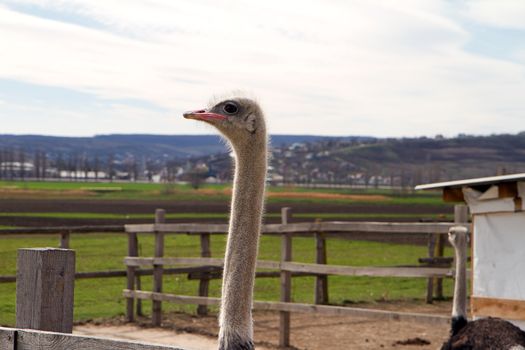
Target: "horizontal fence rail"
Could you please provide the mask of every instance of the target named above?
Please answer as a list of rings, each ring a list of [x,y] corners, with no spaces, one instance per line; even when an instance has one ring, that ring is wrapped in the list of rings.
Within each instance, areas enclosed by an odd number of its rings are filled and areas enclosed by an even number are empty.
[[[137,342],[121,341],[96,337],[90,337],[61,333],[26,329],[8,328],[0,327],[0,349],[5,350],[33,350],[37,349],[54,350],[156,350],[184,350],[176,347],[149,344]]]
[[[454,223],[341,222],[323,222],[319,220],[315,222],[290,223],[291,212],[289,208],[282,208],[282,224],[267,224],[262,226],[262,234],[281,237],[281,257],[280,261],[257,260],[256,268],[271,270],[257,273],[267,273],[280,276],[280,301],[253,301],[253,310],[271,310],[280,312],[279,346],[290,346],[290,312],[304,312],[337,315],[345,315],[402,321],[410,321],[434,324],[448,324],[450,320],[449,316],[336,306],[328,305],[328,275],[349,276],[400,277],[427,278],[427,302],[432,302],[435,286],[437,296],[442,298],[442,279],[453,277],[452,259],[443,257],[445,237],[451,227],[459,225],[469,228],[466,215],[460,216],[456,215]],[[128,271],[128,287],[123,290],[123,295],[127,300],[127,317],[130,322],[134,320],[134,301],[149,300],[156,306],[152,310],[152,323],[158,326],[161,322],[161,302],[171,302],[182,304],[197,304],[199,314],[210,305],[220,305],[220,298],[208,297],[208,284],[210,279],[219,277],[224,263],[223,258],[212,258],[209,237],[216,234],[225,234],[228,230],[228,225],[214,224],[167,224],[162,220],[156,220],[155,224],[125,225],[125,229],[128,234],[128,256],[123,259]],[[355,233],[375,236],[381,234],[392,237],[392,235],[425,236],[428,240],[428,257],[420,258],[419,265],[411,266],[347,266],[327,264],[326,239],[355,239]],[[208,266],[219,269],[213,273],[197,273],[200,279],[199,296],[181,295],[162,293],[162,278],[153,281],[153,290],[145,291],[134,283],[137,273],[143,268],[152,266],[161,274],[165,267],[174,265],[191,266]],[[197,235],[201,236],[201,257],[163,257],[164,236],[182,234]],[[315,304],[291,303],[292,276],[305,275],[315,276]],[[292,238],[307,236],[315,239],[315,263],[292,262]],[[139,257],[136,247],[139,234],[151,234],[155,236],[155,257]],[[466,206],[457,207],[456,213],[465,214]]]
[[[298,303],[261,301],[253,301],[253,310],[262,310],[281,311],[305,313],[316,313],[332,315],[363,317],[386,320],[407,321],[412,321],[421,322],[429,324],[449,324],[450,320],[450,316],[432,315],[416,313],[399,312],[380,310],[338,306],[322,305],[317,305]],[[148,300],[166,301],[181,304],[220,305],[220,298],[176,295],[167,293],[158,293],[126,289],[122,292],[124,297]]]
[[[320,223],[303,223],[281,224],[267,224],[262,226],[262,234],[269,235],[280,235],[284,233],[296,234],[322,232],[328,235],[347,232],[352,233],[359,232],[382,233],[425,234],[447,234],[450,227],[462,224],[446,223],[402,223],[380,222],[322,222]],[[176,224],[129,224],[125,225],[125,231],[129,233],[154,233],[159,232],[173,234],[223,234],[228,232],[228,225],[222,224]],[[469,224],[464,223],[465,227]]]
[[[67,226],[45,227],[36,227],[14,228],[0,229],[0,236],[4,235],[23,234],[60,234],[64,232],[71,233],[82,233],[86,234],[93,233],[125,233],[125,225],[94,225],[92,226]]]
[[[275,269],[292,272],[300,272],[312,274],[322,274],[348,276],[369,276],[392,277],[453,277],[453,270],[448,268],[412,267],[363,267],[301,263],[257,260],[257,268]],[[196,265],[223,266],[224,260],[220,258],[155,258],[125,257],[123,263],[127,266],[133,266],[137,267],[159,265],[175,265],[179,264],[188,265]]]

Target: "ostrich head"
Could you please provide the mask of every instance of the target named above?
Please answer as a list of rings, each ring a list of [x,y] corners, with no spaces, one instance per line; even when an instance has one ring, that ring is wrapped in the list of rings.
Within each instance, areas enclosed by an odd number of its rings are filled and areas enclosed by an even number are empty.
[[[251,146],[254,142],[261,141],[266,142],[266,127],[263,112],[257,103],[253,100],[242,97],[235,97],[226,99],[217,103],[213,103],[209,108],[193,111],[186,112],[182,115],[188,119],[193,119],[203,121],[217,128],[231,143],[234,148]]]
[[[467,230],[465,227],[459,226],[454,226],[449,229],[448,236],[449,241],[454,248],[457,249],[463,250],[466,246],[467,242]]]

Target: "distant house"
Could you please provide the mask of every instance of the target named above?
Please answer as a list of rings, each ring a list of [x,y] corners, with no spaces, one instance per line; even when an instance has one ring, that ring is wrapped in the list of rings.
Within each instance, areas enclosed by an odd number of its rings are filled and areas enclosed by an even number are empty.
[[[4,173],[7,173],[15,177],[28,176],[28,175],[33,173],[34,169],[34,165],[32,163],[26,162],[20,163],[22,162],[3,162],[1,163],[0,164],[0,171]]]

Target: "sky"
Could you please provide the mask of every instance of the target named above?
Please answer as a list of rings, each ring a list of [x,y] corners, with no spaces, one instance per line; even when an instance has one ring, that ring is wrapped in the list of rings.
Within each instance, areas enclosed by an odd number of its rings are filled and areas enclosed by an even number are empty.
[[[209,134],[215,132],[201,123],[182,119],[182,111],[204,108],[213,96],[239,90],[257,99],[264,109],[271,134],[364,135],[382,137],[403,137],[468,134],[516,133],[525,130],[525,0],[402,0],[398,1],[360,0],[277,1],[191,0],[51,0],[0,0],[0,134],[39,134],[63,136],[86,136],[115,133],[179,134]]]

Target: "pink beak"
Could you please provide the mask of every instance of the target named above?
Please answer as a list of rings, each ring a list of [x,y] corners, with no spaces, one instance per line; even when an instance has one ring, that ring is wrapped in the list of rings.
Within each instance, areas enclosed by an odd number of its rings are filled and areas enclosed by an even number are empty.
[[[197,111],[192,111],[184,112],[183,114],[184,118],[188,119],[192,119],[205,121],[224,120],[228,119],[224,116],[220,114],[208,112],[205,110],[195,110]]]

